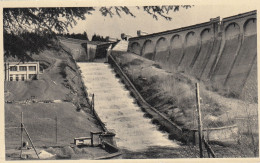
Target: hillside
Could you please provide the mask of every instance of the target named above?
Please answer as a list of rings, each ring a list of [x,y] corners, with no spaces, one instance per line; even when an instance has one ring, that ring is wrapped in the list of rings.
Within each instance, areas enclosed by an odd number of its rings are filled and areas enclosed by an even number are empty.
[[[20,129],[11,127],[16,127],[20,126],[21,112],[23,112],[24,125],[25,125],[35,146],[39,149],[50,147],[62,147],[71,145],[75,137],[82,137],[90,136],[90,131],[101,131],[101,128],[92,114],[90,114],[89,106],[89,102],[86,98],[85,91],[80,78],[79,72],[70,55],[61,49],[50,48],[43,51],[39,54],[31,56],[35,60],[39,60],[42,65],[45,69],[38,80],[31,81],[5,82],[5,99],[8,103],[5,104],[5,117],[6,155],[9,159],[17,156],[18,155],[7,151],[17,149],[20,145]],[[104,154],[104,150],[98,149],[88,158],[92,158],[95,156],[99,156]],[[57,116],[57,143],[56,140],[56,124],[55,120]],[[24,135],[24,139],[29,142],[26,135]]]
[[[192,129],[197,129],[197,118],[195,96],[195,84],[198,80],[181,72],[172,72],[163,68],[165,66],[132,53],[113,53],[113,55],[124,71],[140,93],[148,103],[169,118],[178,125],[183,128]],[[218,93],[207,90],[201,82],[200,88],[202,116],[203,127],[206,129],[211,128],[223,127],[233,125],[238,125],[238,134],[239,136],[238,141],[242,144],[239,144],[239,152],[244,151],[250,151],[251,154],[257,154],[258,148],[257,149],[258,135],[258,123],[257,119],[258,115],[257,107],[257,103],[252,103],[233,98],[229,98],[219,95]]]

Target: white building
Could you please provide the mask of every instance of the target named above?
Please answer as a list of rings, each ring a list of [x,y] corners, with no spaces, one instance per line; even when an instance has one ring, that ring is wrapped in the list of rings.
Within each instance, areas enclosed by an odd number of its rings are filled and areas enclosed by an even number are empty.
[[[39,62],[24,62],[26,63],[18,62],[5,62],[4,66],[5,76],[5,80],[8,81],[21,81],[30,80],[34,80],[38,79],[39,75],[39,71],[40,67],[39,66]]]

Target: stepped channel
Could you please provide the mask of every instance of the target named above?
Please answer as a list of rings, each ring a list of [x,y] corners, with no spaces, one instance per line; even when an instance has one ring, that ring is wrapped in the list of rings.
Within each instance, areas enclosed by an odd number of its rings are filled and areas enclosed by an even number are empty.
[[[115,132],[116,136],[116,142],[118,147],[122,149],[126,149],[132,151],[137,151],[144,150],[150,147],[156,146],[169,147],[178,147],[178,144],[168,139],[168,134],[158,131],[157,127],[151,123],[151,119],[145,118],[144,114],[141,110],[138,105],[135,104],[135,100],[131,97],[129,92],[120,81],[120,79],[116,78],[115,73],[112,68],[108,64],[102,63],[84,63],[80,62],[82,63],[77,63],[80,68],[85,86],[90,97],[91,97],[94,92],[95,96],[95,109],[97,113],[101,119],[106,125],[107,129]]]

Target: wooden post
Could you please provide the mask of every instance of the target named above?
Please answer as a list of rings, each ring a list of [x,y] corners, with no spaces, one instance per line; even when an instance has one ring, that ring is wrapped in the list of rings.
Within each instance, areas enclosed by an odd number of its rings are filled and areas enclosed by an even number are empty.
[[[95,110],[94,106],[95,108],[94,101],[94,94],[93,92],[92,101],[92,110],[94,115],[94,108]]]
[[[24,125],[23,124],[25,132],[27,135],[34,150],[38,158],[40,159],[38,154],[32,141]]]
[[[94,137],[94,133],[91,132],[91,144],[92,148],[94,145],[93,141]]]
[[[203,136],[203,141],[208,152],[210,158],[210,153],[214,159],[216,157],[214,152],[210,146],[207,142]]]
[[[21,129],[21,145],[20,158],[22,158],[22,154],[23,142],[23,112],[21,112],[21,125],[20,123]]]
[[[203,135],[202,130],[202,126],[201,115],[200,104],[200,100],[199,87],[199,83],[196,83],[196,102],[197,106],[198,122],[198,129],[199,141],[200,157],[201,158],[203,158],[203,154],[202,143],[202,133]]]
[[[55,116],[55,133],[56,143],[57,145],[58,139],[57,135],[58,133],[58,129],[57,116]]]

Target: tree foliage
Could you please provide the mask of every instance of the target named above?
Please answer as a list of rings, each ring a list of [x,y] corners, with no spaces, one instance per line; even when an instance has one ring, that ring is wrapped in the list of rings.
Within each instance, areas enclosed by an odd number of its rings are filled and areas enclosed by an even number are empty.
[[[92,37],[91,41],[95,41],[108,42],[109,40],[109,36],[106,36],[105,38],[102,36],[94,34]]]
[[[71,38],[85,40],[89,40],[86,32],[85,31],[82,33],[75,33],[77,34],[73,33],[72,34],[68,33],[64,34],[65,33],[58,34],[56,35],[68,38]]]
[[[30,31],[38,33],[44,31],[54,32],[53,31],[59,32],[63,32],[63,31],[68,29],[68,27],[72,27],[77,24],[77,20],[85,20],[85,15],[87,14],[91,14],[91,11],[95,11],[93,7],[80,8],[76,7],[78,8],[4,8],[3,14],[4,22],[4,30],[9,33],[19,34],[20,33],[26,31]]]
[[[26,51],[36,53],[39,51],[35,49],[37,48],[42,49],[50,42],[51,38],[55,38],[55,33],[60,33],[68,32],[68,27],[72,27],[77,24],[77,20],[85,20],[87,15],[92,13],[98,8],[90,7],[56,7],[54,8],[3,8],[3,14],[4,44],[5,56],[11,55],[20,57],[21,58],[27,58],[23,56],[28,52]],[[148,6],[136,7],[140,10],[142,9],[144,12],[149,14],[157,20],[160,16],[167,20],[171,20],[172,18],[168,16],[168,13],[172,11],[174,12],[179,10],[181,7],[186,9],[192,6],[186,5],[182,6],[176,5],[178,6]],[[126,6],[114,6],[112,7],[100,7],[99,10],[103,16],[117,16],[121,17],[122,13],[128,15],[135,17],[136,15]],[[26,38],[31,36],[38,37],[43,37],[49,39],[43,39],[39,41],[36,40],[32,41],[32,38]],[[33,50],[29,50],[30,46]],[[21,47],[15,47],[17,46],[23,46]]]
[[[18,35],[16,35],[12,33],[6,33],[5,31],[4,36],[4,51],[5,49],[4,56],[7,57],[16,57],[20,60],[24,61],[31,60],[31,56],[28,54],[38,54],[41,50],[45,48],[49,45],[53,43],[53,35],[49,34],[50,33],[38,34],[30,32],[24,32]]]

